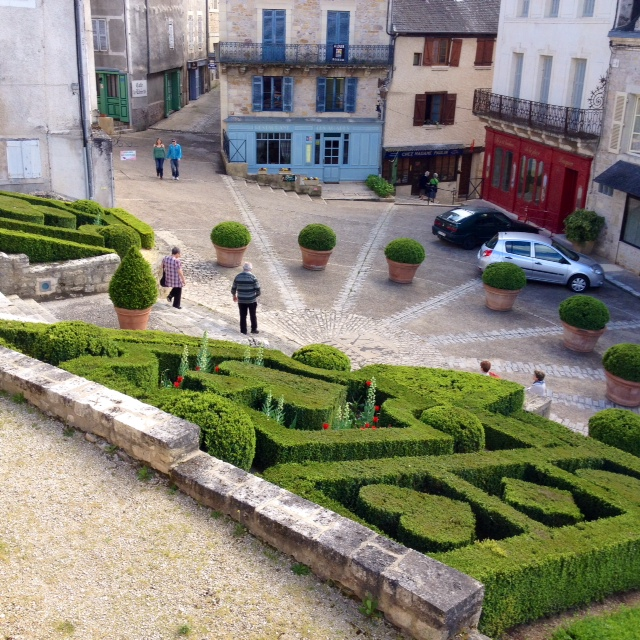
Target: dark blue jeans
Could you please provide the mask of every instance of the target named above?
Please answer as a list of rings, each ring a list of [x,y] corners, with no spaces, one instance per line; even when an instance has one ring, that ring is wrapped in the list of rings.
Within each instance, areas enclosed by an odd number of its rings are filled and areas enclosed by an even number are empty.
[[[171,167],[172,175],[175,179],[179,177],[179,159],[170,159],[170,163]]]
[[[258,329],[257,320],[257,302],[249,303],[242,303],[238,303],[240,319],[240,329],[241,333],[246,334],[247,332],[247,312],[249,313],[251,324],[251,331],[255,333]]]
[[[155,158],[157,176],[158,176],[162,178],[163,176],[163,172],[164,158]]]

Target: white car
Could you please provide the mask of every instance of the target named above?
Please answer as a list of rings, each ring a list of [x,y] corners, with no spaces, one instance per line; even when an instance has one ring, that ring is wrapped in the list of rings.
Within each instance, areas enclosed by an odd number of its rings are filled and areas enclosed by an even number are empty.
[[[490,263],[501,262],[513,262],[524,269],[527,279],[566,285],[574,292],[581,293],[592,287],[598,287],[604,284],[604,271],[601,265],[589,257],[578,253],[551,239],[535,234],[519,232],[500,232],[480,247],[478,255],[478,267],[482,272]]]

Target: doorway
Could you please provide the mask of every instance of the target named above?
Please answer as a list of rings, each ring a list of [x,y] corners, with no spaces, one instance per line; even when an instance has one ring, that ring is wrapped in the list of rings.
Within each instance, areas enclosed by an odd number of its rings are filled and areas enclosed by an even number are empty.
[[[97,72],[96,74],[98,105],[99,112],[116,120],[129,123],[128,85],[126,74],[121,74],[117,72]]]
[[[165,72],[164,77],[165,83],[165,118],[171,113],[180,109],[181,107],[181,74],[180,70]]]
[[[578,171],[571,169],[565,168],[565,172],[562,189],[562,193],[560,205],[560,220],[562,221],[576,209],[576,194],[578,178]]]

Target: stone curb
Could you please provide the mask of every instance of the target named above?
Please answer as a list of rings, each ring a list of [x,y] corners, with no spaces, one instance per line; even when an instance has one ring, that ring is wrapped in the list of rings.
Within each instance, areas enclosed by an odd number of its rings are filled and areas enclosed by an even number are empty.
[[[122,394],[6,348],[0,347],[0,388],[10,393],[21,393],[32,404],[78,429],[97,435],[120,447],[128,454],[170,477],[181,490],[202,504],[226,514],[245,525],[252,534],[307,565],[321,578],[334,580],[361,598],[369,594],[378,601],[378,607],[392,623],[419,640],[451,640],[459,634],[475,631],[480,616],[484,592],[483,585],[470,577],[433,559],[377,534],[366,527],[198,450],[199,430],[197,426]]]

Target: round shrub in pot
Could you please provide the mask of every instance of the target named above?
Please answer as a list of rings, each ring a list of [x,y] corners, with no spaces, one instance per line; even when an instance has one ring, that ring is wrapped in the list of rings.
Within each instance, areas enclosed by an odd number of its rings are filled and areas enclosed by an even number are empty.
[[[424,248],[418,241],[410,238],[398,238],[393,240],[386,246],[384,250],[388,265],[389,271],[389,279],[397,283],[406,284],[411,283],[420,264],[424,261],[426,256]]]
[[[482,275],[482,279],[485,291],[486,302],[486,306],[490,309],[498,311],[506,311],[511,310],[517,296],[526,284],[526,276],[524,270],[517,265],[507,262],[502,262],[498,263],[493,263],[487,266]]]
[[[299,349],[291,355],[293,359],[309,366],[323,369],[343,371],[351,371],[351,363],[349,357],[340,350],[329,345],[319,344],[310,344]]]
[[[563,325],[563,342],[566,347],[574,351],[583,352],[590,352],[594,349],[598,339],[604,333],[606,326],[610,319],[609,310],[603,302],[591,296],[578,294],[565,299],[559,306],[559,316]]]
[[[593,245],[597,239],[605,224],[605,218],[599,215],[594,211],[582,209],[577,209],[564,220],[566,238],[573,244],[577,251],[584,253],[589,253],[593,249]]]
[[[640,457],[640,416],[628,410],[618,409],[606,409],[597,413],[590,418],[588,424],[589,436],[606,444]]]
[[[622,343],[610,347],[605,353],[602,360],[607,383],[606,395],[609,400],[620,405],[631,407],[640,406],[640,345],[631,343]]]
[[[227,267],[238,267],[242,263],[245,250],[251,240],[251,234],[246,226],[238,222],[230,221],[226,221],[215,226],[211,232],[210,237],[216,251],[217,262],[220,266]]]
[[[337,239],[334,231],[326,225],[316,223],[305,226],[298,235],[298,242],[302,253],[303,267],[310,270],[321,270],[325,269],[332,251],[336,244]]]

